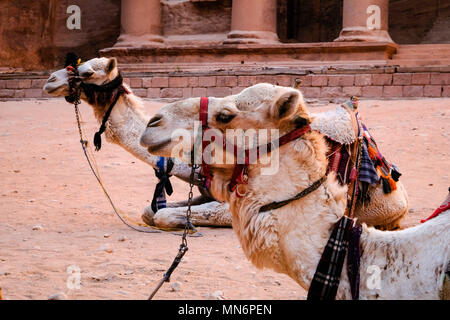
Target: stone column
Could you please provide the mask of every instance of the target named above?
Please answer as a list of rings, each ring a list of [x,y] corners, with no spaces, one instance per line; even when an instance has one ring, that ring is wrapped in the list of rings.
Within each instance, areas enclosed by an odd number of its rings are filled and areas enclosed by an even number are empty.
[[[114,47],[148,47],[161,45],[164,41],[162,34],[162,30],[161,7],[160,0],[121,0],[121,33]]]
[[[356,41],[379,42],[393,42],[388,32],[389,0],[344,0],[343,13],[343,28],[339,36],[335,41]]]
[[[223,43],[243,43],[247,44],[256,43],[266,44],[271,43],[278,43],[278,37],[276,32],[277,24],[277,0],[233,0],[232,5],[232,13],[231,32],[228,33],[227,38]]]

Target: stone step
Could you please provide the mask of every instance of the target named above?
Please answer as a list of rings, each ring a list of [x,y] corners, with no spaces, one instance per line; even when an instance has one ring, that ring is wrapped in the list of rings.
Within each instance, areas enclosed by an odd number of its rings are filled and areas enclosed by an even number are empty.
[[[450,48],[450,44],[443,43],[437,44],[403,44],[399,46],[399,49],[446,49]]]
[[[323,70],[327,70],[331,71],[335,69],[340,71],[349,70],[364,70],[380,68],[387,64],[386,60],[341,61],[307,61],[298,60],[296,61],[273,61],[262,63],[226,63],[222,62],[213,64],[209,63],[166,63],[162,64],[156,63],[119,63],[119,67],[123,72],[134,73],[146,73],[150,72],[157,73],[209,73],[213,72],[226,74],[229,73],[234,75],[239,74],[253,74],[288,73],[295,72],[301,74],[312,71]]]
[[[410,66],[431,66],[429,67],[436,66],[450,66],[450,59],[394,59],[388,61],[388,65]]]
[[[421,54],[445,54],[450,55],[450,44],[422,44],[420,45],[401,45],[397,50],[397,54],[409,53],[412,54],[416,53]]]
[[[394,59],[406,56],[407,57],[413,57],[415,56],[420,58],[425,57],[440,57],[449,58],[450,56],[450,50],[446,51],[437,51],[439,50],[433,51],[418,51],[414,52],[408,51],[402,50],[404,51],[398,51],[392,58]]]
[[[388,62],[389,65],[412,66],[450,66],[450,44],[420,44],[418,45],[402,45],[397,49],[397,53]]]
[[[250,62],[262,65],[272,61],[286,61],[294,64],[306,61],[313,63],[319,61],[323,62],[336,61],[360,61],[389,59],[396,52],[398,45],[391,43],[335,42],[324,42],[322,43],[289,43],[265,45],[253,44],[199,45],[169,46],[137,48],[107,48],[100,51],[100,55],[116,57],[120,63],[127,64],[131,63],[168,64],[186,65],[191,64],[211,64],[215,65],[225,63],[245,64]]]
[[[429,53],[431,54],[407,53],[401,53],[395,55],[392,60],[408,60],[406,59],[413,60],[426,59],[430,60],[430,59],[434,60],[441,59],[450,59],[450,55],[449,54]]]

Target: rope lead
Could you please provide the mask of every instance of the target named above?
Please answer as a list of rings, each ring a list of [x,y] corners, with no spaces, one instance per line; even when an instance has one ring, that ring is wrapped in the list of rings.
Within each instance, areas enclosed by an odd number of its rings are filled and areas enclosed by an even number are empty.
[[[126,225],[135,231],[147,233],[161,233],[161,231],[169,231],[151,226],[150,227],[158,230],[152,230],[136,227],[129,223],[120,215],[108,193],[101,180],[99,172],[95,162],[95,157],[93,155],[93,161],[95,164],[93,165],[87,151],[87,142],[83,137],[79,110],[81,90],[79,86],[75,86],[75,78],[69,79],[70,95],[65,99],[74,105],[75,112],[82,149],[86,159],[93,174],[100,185],[104,193],[118,218]],[[191,210],[193,195],[193,191],[195,176],[195,171],[197,167],[193,163],[190,178],[190,189],[188,197],[188,207],[186,213],[186,223],[182,237],[181,243],[178,252],[171,265],[150,296],[149,299],[150,301],[162,286],[164,282],[169,282],[172,273],[177,267],[188,250],[187,241],[187,237],[190,232],[195,233],[196,231],[191,222]],[[117,101],[120,94],[116,94],[116,97],[107,112],[107,116],[103,119],[102,125],[99,131],[94,135],[94,142],[97,152],[101,147],[101,139],[100,135],[103,133],[107,119],[111,113],[112,109]],[[169,173],[173,163],[168,166],[168,171]]]

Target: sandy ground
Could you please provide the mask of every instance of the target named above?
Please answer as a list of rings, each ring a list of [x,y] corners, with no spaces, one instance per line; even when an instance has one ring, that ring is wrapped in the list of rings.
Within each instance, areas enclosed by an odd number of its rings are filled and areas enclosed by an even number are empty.
[[[117,219],[90,171],[80,148],[73,108],[62,100],[0,102],[0,285],[5,299],[47,299],[50,295],[61,292],[71,299],[145,299],[170,264],[178,249],[180,237],[172,234],[143,234],[129,229]],[[449,185],[450,163],[450,98],[394,101],[362,101],[360,111],[386,157],[397,164],[403,173],[402,180],[410,196],[410,213],[403,223],[403,227],[415,225],[434,210],[446,196]],[[172,278],[172,283],[177,282],[179,290],[171,290],[171,284],[165,284],[156,297],[158,299],[205,299],[214,292],[221,291],[224,299],[303,299],[306,294],[295,282],[286,276],[267,270],[259,271],[246,260],[232,229],[201,228],[204,238],[189,238],[190,250]],[[142,210],[150,202],[156,180],[152,169],[117,146],[105,143],[102,149],[96,156],[105,184],[117,206],[138,220]],[[98,128],[89,106],[83,103],[81,107],[89,139]],[[67,281],[72,275],[67,272],[69,266],[80,269],[81,289],[68,289]],[[186,199],[188,185],[173,179],[176,192],[170,199],[177,200]],[[154,112],[156,107],[147,102],[149,112]],[[319,106],[314,111],[325,110],[331,106]]]

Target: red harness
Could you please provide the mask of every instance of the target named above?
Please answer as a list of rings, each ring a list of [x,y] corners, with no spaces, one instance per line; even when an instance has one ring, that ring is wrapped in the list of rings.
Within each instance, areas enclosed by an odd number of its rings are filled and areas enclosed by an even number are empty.
[[[213,176],[211,172],[209,164],[206,163],[203,152],[210,142],[204,140],[205,132],[211,128],[208,125],[208,107],[209,101],[207,97],[202,97],[200,101],[200,111],[199,115],[202,126],[202,158],[201,175],[205,189],[210,187]],[[257,146],[255,150],[245,149],[245,159],[244,164],[236,164],[234,168],[230,182],[228,186],[229,191],[231,192],[235,191],[238,197],[242,197],[246,192],[240,192],[238,186],[248,184],[248,168],[250,151],[254,151],[257,159],[262,155],[260,151],[261,146]],[[278,148],[298,138],[311,131],[311,127],[308,125],[297,129],[296,129],[280,137],[278,141]],[[272,150],[272,143],[268,143],[265,148],[269,154]],[[235,157],[239,154],[238,147],[235,145],[233,151]],[[223,148],[226,153],[226,142],[224,138]]]

